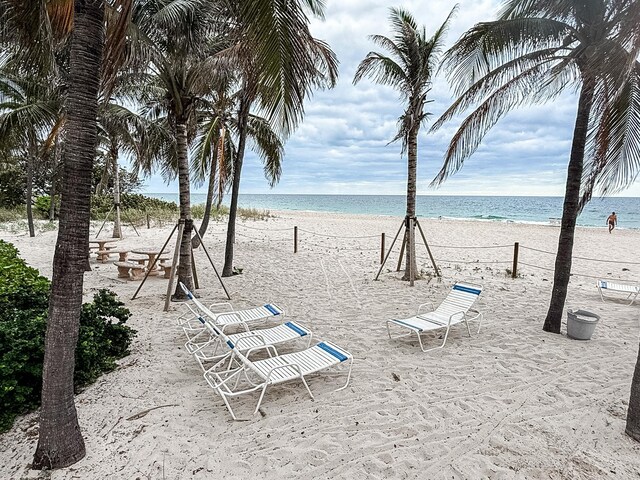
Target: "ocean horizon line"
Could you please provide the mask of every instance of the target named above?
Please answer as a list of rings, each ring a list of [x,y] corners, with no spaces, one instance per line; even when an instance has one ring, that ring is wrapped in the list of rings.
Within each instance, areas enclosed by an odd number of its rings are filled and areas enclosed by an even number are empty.
[[[320,193],[242,193],[239,195],[264,196],[314,196],[318,197],[323,196],[360,197],[406,197],[406,194],[360,194],[356,193],[352,194]],[[519,198],[565,198],[561,195],[510,195],[488,194],[417,194],[416,197],[479,197],[483,198],[487,197],[506,198],[512,197]],[[606,196],[604,197],[593,197],[591,201],[595,201],[609,199],[640,199],[640,196]],[[179,196],[178,192],[173,191],[169,192],[139,192],[144,195],[171,196]],[[201,195],[206,197],[207,192],[192,191],[190,195]]]

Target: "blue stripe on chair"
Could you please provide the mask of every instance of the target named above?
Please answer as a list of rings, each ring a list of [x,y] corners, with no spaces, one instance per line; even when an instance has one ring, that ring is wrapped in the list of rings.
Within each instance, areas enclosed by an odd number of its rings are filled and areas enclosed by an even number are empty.
[[[226,342],[228,346],[232,349],[234,348],[234,344],[229,340]]]
[[[203,324],[205,324],[205,320],[201,317],[203,316],[198,316],[199,321]]]
[[[348,357],[339,352],[325,343],[323,342],[322,342],[317,344],[317,346],[338,359],[341,363],[342,362],[348,359]]]
[[[264,307],[268,310],[275,316],[279,315],[280,313],[276,308],[269,304],[265,304]]]
[[[481,293],[481,290],[463,286],[458,284],[454,285],[453,290],[457,290],[478,295]]]
[[[307,332],[291,322],[286,322],[284,325],[288,327],[297,333],[301,336],[305,336],[309,333]]]
[[[410,324],[401,320],[395,319],[390,320],[395,323],[401,324],[410,328],[417,331],[421,332],[424,330],[420,328]]]

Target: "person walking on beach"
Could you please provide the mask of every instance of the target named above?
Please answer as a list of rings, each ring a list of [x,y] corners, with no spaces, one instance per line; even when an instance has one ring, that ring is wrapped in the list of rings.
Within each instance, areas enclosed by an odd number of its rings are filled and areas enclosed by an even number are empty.
[[[612,213],[607,219],[607,220],[609,231],[610,234],[611,232],[617,224],[617,217],[614,211]]]

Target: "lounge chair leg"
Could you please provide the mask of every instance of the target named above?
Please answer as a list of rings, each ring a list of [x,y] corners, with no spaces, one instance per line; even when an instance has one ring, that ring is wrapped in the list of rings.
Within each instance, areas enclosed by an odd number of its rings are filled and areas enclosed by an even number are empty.
[[[304,377],[305,376],[300,375],[300,378],[305,386],[312,400],[314,400],[314,397]]]
[[[351,358],[349,363],[349,367],[348,372],[346,383],[341,387],[335,390],[335,391],[339,391],[345,389],[348,385],[350,381],[350,379],[353,363],[353,358]]]
[[[254,415],[257,413],[260,407],[268,385],[269,384],[265,383],[260,396],[256,407],[254,411]]]
[[[469,337],[471,337],[470,328],[467,320],[465,316],[464,320],[468,333]]]
[[[226,406],[231,415],[233,420],[236,421],[238,420],[233,411],[225,395],[221,393],[221,395]]]

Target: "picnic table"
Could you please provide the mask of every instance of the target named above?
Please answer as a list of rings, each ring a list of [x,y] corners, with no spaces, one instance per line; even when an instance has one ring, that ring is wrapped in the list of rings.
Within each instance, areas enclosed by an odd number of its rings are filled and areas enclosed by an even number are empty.
[[[131,253],[139,254],[148,256],[148,267],[150,276],[157,275],[160,274],[157,263],[153,269],[151,268],[156,258],[160,253],[160,249],[156,248],[139,248],[131,250]]]
[[[116,243],[119,239],[110,238],[106,239],[104,238],[102,239],[97,239],[89,240],[89,245],[97,245],[98,251],[97,257],[97,261],[104,263],[109,257],[107,250],[115,246],[106,246],[109,244]]]

